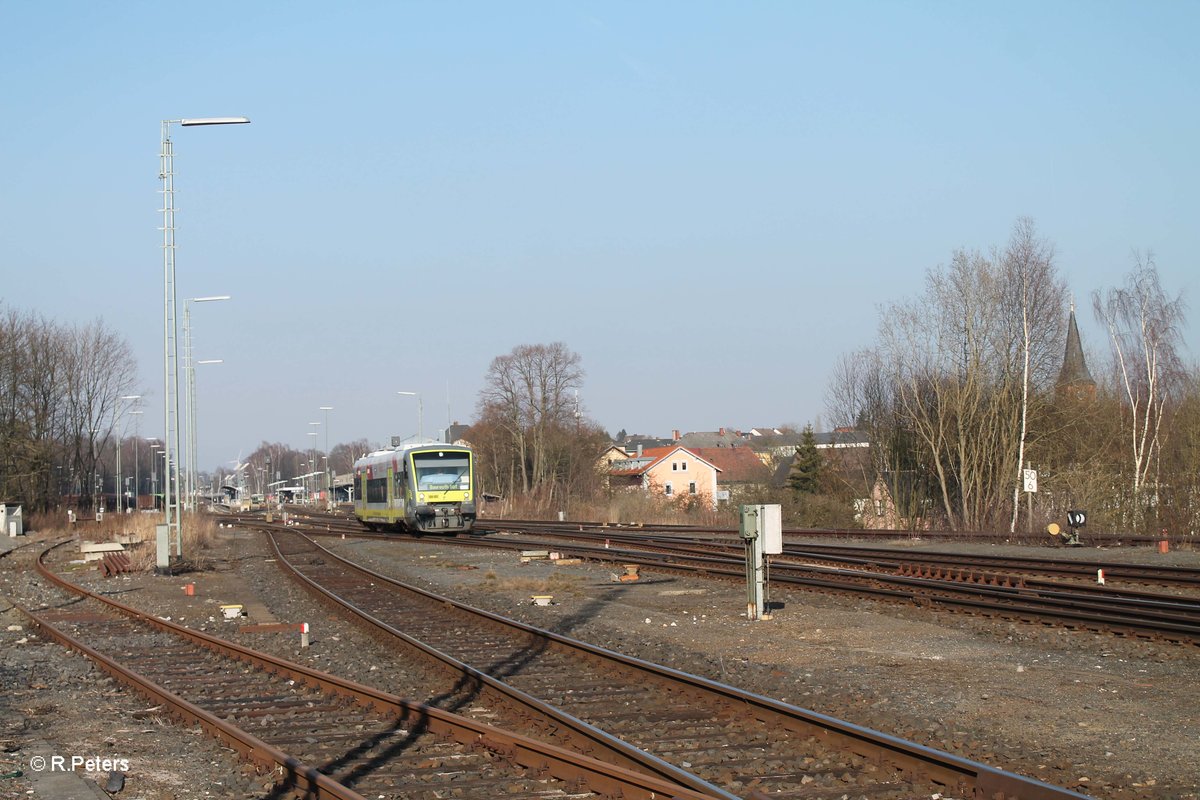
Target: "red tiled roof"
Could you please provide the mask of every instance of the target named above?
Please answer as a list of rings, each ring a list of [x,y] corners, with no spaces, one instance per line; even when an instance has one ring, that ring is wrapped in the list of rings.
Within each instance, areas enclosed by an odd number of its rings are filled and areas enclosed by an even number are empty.
[[[771,475],[768,469],[750,447],[691,448],[690,451],[718,468],[722,473],[719,479],[719,483],[743,483],[766,482]]]

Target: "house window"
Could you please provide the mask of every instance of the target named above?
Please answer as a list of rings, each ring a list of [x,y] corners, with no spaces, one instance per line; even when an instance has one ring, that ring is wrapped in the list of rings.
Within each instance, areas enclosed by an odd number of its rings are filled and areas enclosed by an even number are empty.
[[[673,487],[671,483],[665,483],[665,495],[670,496],[673,494]]]
[[[678,471],[679,467],[678,463],[674,462],[672,462],[672,471]]]
[[[696,482],[689,482],[689,493],[693,495],[697,494],[697,486]]]
[[[686,471],[687,469],[688,461],[687,463],[686,461],[681,463],[681,470]]]
[[[884,516],[884,505],[881,499],[875,499],[875,506],[876,516],[880,517]]]

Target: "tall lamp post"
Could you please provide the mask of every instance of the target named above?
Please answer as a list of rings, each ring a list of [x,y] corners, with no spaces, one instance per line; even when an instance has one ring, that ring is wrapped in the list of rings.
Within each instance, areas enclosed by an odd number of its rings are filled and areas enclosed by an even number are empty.
[[[160,442],[154,440],[150,447],[151,457],[151,475],[150,480],[152,503],[153,507],[157,507],[158,493],[158,464],[159,456],[162,451]]]
[[[182,560],[182,529],[179,499],[178,462],[180,451],[179,408],[179,380],[176,277],[175,260],[175,224],[173,146],[170,136],[170,125],[177,124],[183,127],[243,124],[251,122],[247,117],[214,117],[163,120],[161,127],[160,178],[162,185],[164,296],[164,437],[165,451],[164,492],[164,521],[156,537],[156,565],[161,571],[170,567],[170,538],[175,537],[175,557]]]
[[[319,485],[316,479],[316,459],[315,454],[317,447],[317,442],[314,437],[310,451],[310,460],[309,479],[312,484],[313,490],[310,494],[310,503],[312,499],[311,495],[319,491]],[[314,430],[309,430],[306,435],[316,437],[320,434]],[[322,424],[319,422],[308,422],[309,426],[316,427]]]
[[[418,409],[418,427],[417,438],[418,444],[421,440],[423,435],[423,405],[421,396],[418,392],[402,391],[398,391],[397,394],[404,396],[412,396],[417,399]]]
[[[329,416],[329,412],[333,410],[333,406],[322,406],[318,408],[325,413],[325,421],[324,425],[325,437],[325,458],[326,462],[325,467],[326,499],[327,505],[332,499],[332,477],[330,469],[329,432],[329,427],[328,422]]]
[[[194,361],[188,375],[188,391],[191,399],[190,404],[190,431],[185,431],[188,435],[188,468],[186,488],[191,510],[195,510],[196,477],[198,473],[198,447],[196,431],[197,406],[195,388],[195,366],[202,365],[223,364],[223,359],[203,359]]]
[[[133,474],[133,491],[132,495],[134,512],[138,511],[138,494],[139,464],[138,441],[140,437],[140,420],[135,419],[135,433],[133,447],[133,457],[134,461]],[[138,409],[129,411],[128,414],[135,417],[145,414],[142,410]]]
[[[195,510],[195,478],[198,463],[197,454],[195,373],[191,337],[191,303],[198,303],[223,301],[232,299],[230,295],[187,298],[184,303],[184,383],[185,395],[184,434],[186,445],[186,456],[183,460],[186,470],[184,509],[190,511]],[[220,360],[206,360],[198,363],[220,363]]]
[[[128,413],[132,413],[128,407],[123,411],[119,412],[116,417],[122,418],[118,430],[118,443],[116,451],[116,485],[115,489],[116,501],[116,509],[118,513],[124,513],[124,506],[122,480],[121,454],[125,421],[123,417]],[[125,395],[118,399],[122,401],[136,401],[141,399],[141,395]]]

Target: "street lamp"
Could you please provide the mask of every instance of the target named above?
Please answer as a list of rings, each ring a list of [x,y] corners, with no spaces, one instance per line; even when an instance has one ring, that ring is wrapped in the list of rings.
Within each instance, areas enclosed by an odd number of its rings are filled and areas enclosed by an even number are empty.
[[[175,252],[175,226],[173,146],[170,136],[170,126],[177,123],[183,127],[242,124],[251,122],[247,117],[214,117],[163,120],[161,126],[160,177],[162,187],[164,294],[164,419],[165,466],[164,479],[164,528],[157,536],[156,566],[162,571],[170,566],[170,537],[174,533],[176,558],[182,560],[182,531],[178,485],[178,465],[172,474],[172,450],[178,460],[180,451],[179,410],[179,379]],[[172,491],[172,477],[175,481],[175,491]]]
[[[333,406],[322,406],[318,408],[325,413],[325,423],[324,427],[325,433],[325,455],[326,467],[325,471],[326,483],[326,497],[327,505],[332,499],[332,493],[330,465],[329,434],[329,426],[328,424],[329,412],[333,410]]]
[[[158,488],[158,457],[161,452],[161,444],[157,440],[153,440],[150,448],[151,452],[151,490],[152,506],[157,508]]]
[[[195,477],[198,462],[197,453],[195,374],[191,338],[190,307],[193,302],[198,303],[231,300],[231,295],[219,295],[185,299],[184,307],[184,359],[185,393],[184,434],[187,449],[186,458],[182,459],[186,469],[184,509],[190,511],[195,510]],[[215,363],[211,360],[198,363]]]
[[[133,450],[134,462],[133,489],[133,511],[138,511],[139,483],[139,465],[138,442],[140,435],[140,420],[135,420],[135,433]],[[132,416],[139,416],[145,414],[141,409],[129,411],[128,414]]]
[[[312,496],[318,489],[318,483],[316,480],[315,460],[316,440],[313,438],[310,450],[309,459],[310,465],[309,474],[306,479],[311,482],[312,488],[309,499],[311,503]],[[306,435],[314,437],[319,435],[318,431],[309,430]],[[309,422],[308,425],[313,427],[320,426],[321,422]]]
[[[122,486],[121,452],[123,444],[123,437],[125,421],[122,418],[118,432],[118,444],[116,452],[116,500],[118,513],[123,513],[124,509]],[[120,401],[136,401],[141,399],[141,395],[126,395],[119,398]],[[116,417],[121,418],[127,413],[132,413],[127,407],[125,411],[117,413]],[[119,402],[116,408],[120,408]]]
[[[416,397],[418,405],[418,424],[417,441],[420,442],[423,434],[422,428],[423,426],[423,405],[421,396],[418,392],[398,391],[397,394],[399,395]]]

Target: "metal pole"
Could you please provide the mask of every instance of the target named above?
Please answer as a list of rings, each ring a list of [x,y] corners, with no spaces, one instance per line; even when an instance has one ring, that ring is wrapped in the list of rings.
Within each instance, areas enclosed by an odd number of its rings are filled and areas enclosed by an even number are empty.
[[[179,421],[179,372],[177,314],[177,293],[175,259],[175,225],[173,147],[170,137],[170,126],[177,123],[184,127],[250,123],[246,117],[222,117],[166,120],[161,123],[160,179],[162,183],[163,209],[164,327],[164,520],[168,554],[158,553],[158,564],[169,561],[170,541],[173,532],[175,543],[175,556],[182,561],[182,542],[183,536],[180,504],[179,461],[181,455]]]
[[[124,429],[125,424],[124,415],[128,413],[134,413],[127,409],[116,414],[115,424],[119,422],[117,426],[118,442],[116,453],[116,490],[117,511],[123,513],[122,470],[121,461]],[[120,396],[119,400],[130,401],[140,400],[141,395]],[[120,408],[119,402],[116,408]]]
[[[185,506],[190,512],[196,509],[195,494],[197,488],[196,479],[198,473],[197,406],[195,368],[197,364],[222,363],[222,359],[196,360],[193,354],[190,317],[190,303],[214,302],[232,299],[230,295],[190,298],[185,301],[184,321],[185,355],[185,436],[187,443],[186,471],[187,479],[187,488]]]
[[[123,433],[118,430],[118,442],[116,454],[116,484],[115,488],[116,502],[116,510],[118,514],[123,514],[123,498],[121,482],[121,446],[123,442]]]
[[[332,479],[330,455],[329,442],[329,427],[328,423],[329,413],[334,408],[330,406],[321,406],[319,410],[325,411],[325,457],[326,461],[325,465],[326,499],[328,505],[332,500]]]
[[[182,460],[185,467],[185,476],[184,509],[188,511],[194,510],[193,498],[194,488],[193,463],[195,443],[193,433],[193,407],[192,403],[194,374],[192,355],[190,316],[191,299],[184,301],[184,369],[185,383],[184,438],[187,445],[186,457]]]
[[[1027,492],[1028,511],[1027,514],[1027,535],[1032,535],[1033,528],[1032,505],[1032,500],[1033,492]],[[1027,468],[1031,470],[1032,466],[1031,461],[1027,461]]]
[[[162,182],[163,206],[163,226],[164,310],[164,445],[168,460],[173,437],[172,432],[177,423],[172,411],[175,388],[172,382],[172,366],[175,353],[174,325],[175,321],[173,304],[174,292],[175,268],[173,164],[173,147],[170,137],[171,120],[163,120],[162,125],[162,148],[160,156],[160,178]],[[169,474],[164,474],[164,523],[168,531],[167,559],[160,552],[158,562],[169,560],[170,552],[169,537],[173,531],[178,531],[177,516],[174,511]]]

